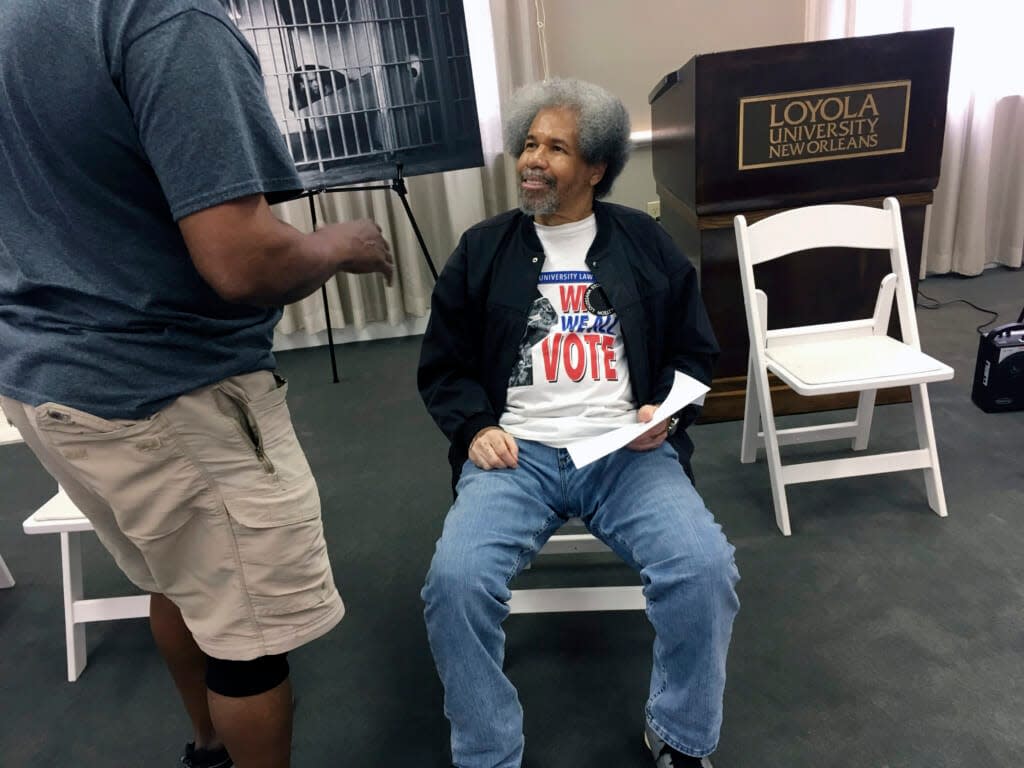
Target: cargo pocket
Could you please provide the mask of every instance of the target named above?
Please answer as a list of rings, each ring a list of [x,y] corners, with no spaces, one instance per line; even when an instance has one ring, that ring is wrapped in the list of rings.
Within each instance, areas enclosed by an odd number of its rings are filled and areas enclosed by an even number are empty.
[[[292,616],[321,605],[335,592],[320,518],[268,525],[265,515],[253,516],[239,508],[229,512],[246,590],[254,616],[263,618]]]
[[[321,606],[335,592],[320,517],[320,501],[315,481],[294,429],[286,401],[288,386],[284,379],[266,372],[232,378],[222,383],[222,390],[232,400],[251,447],[268,476],[263,492],[252,489],[247,493],[226,495],[225,502],[233,527],[248,594],[254,615],[260,618],[265,632],[276,625],[275,618],[293,617]]]
[[[276,468],[273,462],[266,453],[262,427],[256,417],[252,404],[243,389],[222,384],[218,389],[227,402],[221,405],[221,410],[233,423],[244,444],[251,449],[256,459],[268,475],[276,476]],[[273,390],[269,395],[277,395]]]
[[[45,403],[34,410],[39,434],[63,459],[76,478],[109,505],[122,532],[140,545],[171,535],[188,523],[197,513],[211,512],[217,508],[217,501],[199,469],[180,449],[166,430],[160,414],[141,420],[106,419],[61,404]]]
[[[220,411],[233,421],[239,446],[250,453],[248,463],[244,456],[233,474],[225,474],[220,480],[224,493],[224,502],[230,515],[249,528],[268,528],[311,520],[320,514],[319,496],[312,473],[294,430],[286,401],[287,387],[285,380],[267,373],[233,377],[217,385],[215,394]]]

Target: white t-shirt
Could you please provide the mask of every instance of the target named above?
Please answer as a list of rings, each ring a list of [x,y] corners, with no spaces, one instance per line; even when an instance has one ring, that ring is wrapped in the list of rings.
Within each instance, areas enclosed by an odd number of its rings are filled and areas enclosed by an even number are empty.
[[[636,421],[636,411],[618,318],[586,263],[586,255],[598,231],[594,215],[580,221],[557,226],[535,225],[546,258],[539,280],[538,295],[531,308],[529,322],[520,347],[520,355],[509,380],[507,403],[499,425],[514,436],[561,448],[578,439],[596,435]]]

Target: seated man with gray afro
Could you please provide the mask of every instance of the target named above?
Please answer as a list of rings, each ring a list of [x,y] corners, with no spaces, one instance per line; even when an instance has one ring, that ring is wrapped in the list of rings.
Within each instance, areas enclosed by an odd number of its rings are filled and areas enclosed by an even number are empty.
[[[684,432],[698,411],[691,405],[669,420],[650,422],[657,405],[667,397],[677,370],[708,384],[718,349],[699,293],[696,271],[655,221],[642,212],[603,202],[628,157],[630,126],[623,102],[600,87],[579,81],[555,79],[521,89],[506,112],[505,148],[517,161],[520,207],[483,222],[465,232],[437,282],[417,378],[427,409],[448,438],[456,501],[448,512],[423,591],[428,637],[444,689],[453,761],[458,768],[519,768],[523,755],[522,711],[515,688],[502,671],[510,580],[529,564],[551,534],[573,516],[642,575],[648,616],[656,632],[649,697],[644,714],[644,737],[658,768],[706,766],[719,738],[727,652],[737,605],[734,551],[691,483],[689,463],[693,445]],[[565,446],[637,421],[652,423],[647,431],[625,447],[577,469]],[[571,763],[599,765],[599,755],[579,756]]]

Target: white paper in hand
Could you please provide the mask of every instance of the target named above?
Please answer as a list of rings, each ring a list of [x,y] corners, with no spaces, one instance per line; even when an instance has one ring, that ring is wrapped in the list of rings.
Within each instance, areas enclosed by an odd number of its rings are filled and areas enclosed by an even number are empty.
[[[689,404],[700,401],[709,390],[708,386],[685,374],[676,371],[672,388],[668,396],[655,412],[651,422],[628,425],[603,434],[577,441],[566,447],[576,467],[581,468],[626,445],[656,424],[666,419]]]

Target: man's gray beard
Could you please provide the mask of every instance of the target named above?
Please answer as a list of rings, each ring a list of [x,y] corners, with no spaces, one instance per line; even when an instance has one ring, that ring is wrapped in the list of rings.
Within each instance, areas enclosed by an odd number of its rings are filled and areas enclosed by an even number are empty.
[[[554,186],[550,186],[543,194],[536,194],[530,195],[530,199],[525,191],[521,187],[519,191],[519,206],[521,211],[525,214],[534,216],[539,215],[550,215],[557,212],[559,205],[558,192]]]

